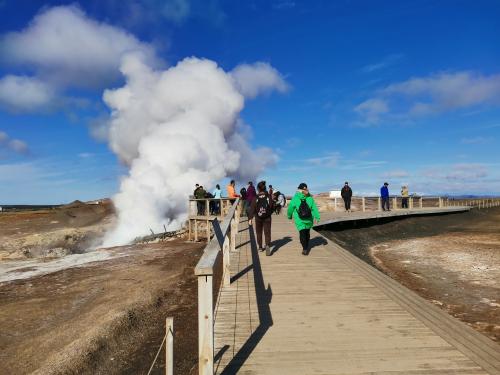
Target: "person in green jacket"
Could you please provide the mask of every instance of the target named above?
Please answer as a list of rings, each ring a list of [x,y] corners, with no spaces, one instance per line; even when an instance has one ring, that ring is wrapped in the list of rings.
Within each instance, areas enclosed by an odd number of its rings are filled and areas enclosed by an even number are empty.
[[[320,215],[313,197],[309,193],[307,185],[308,184],[302,183],[298,186],[298,190],[292,199],[289,204],[287,214],[289,220],[293,218],[297,229],[300,235],[300,241],[303,249],[302,254],[308,256],[309,250],[310,230],[313,226],[314,218],[318,223],[320,219]],[[301,203],[304,201],[307,206],[301,207]]]

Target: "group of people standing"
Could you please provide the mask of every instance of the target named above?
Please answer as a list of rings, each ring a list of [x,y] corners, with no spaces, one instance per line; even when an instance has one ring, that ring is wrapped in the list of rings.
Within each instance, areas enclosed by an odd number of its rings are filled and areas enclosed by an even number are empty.
[[[343,188],[341,190],[341,197],[343,198],[346,212],[351,212],[351,199],[353,194],[352,190],[347,181],[346,181]],[[381,205],[382,211],[390,211],[390,203],[389,196],[388,182],[384,182],[383,186],[380,189]],[[408,186],[403,185],[401,189],[402,204],[402,208],[408,208],[408,201],[409,193]]]

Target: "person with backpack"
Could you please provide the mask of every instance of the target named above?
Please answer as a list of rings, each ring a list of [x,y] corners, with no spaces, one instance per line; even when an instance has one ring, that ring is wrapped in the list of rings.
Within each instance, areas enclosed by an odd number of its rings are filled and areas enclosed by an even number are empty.
[[[257,196],[252,200],[248,211],[249,225],[251,226],[255,218],[255,228],[258,246],[260,251],[266,250],[266,256],[271,255],[270,243],[271,241],[271,230],[273,206],[273,202],[272,198],[266,190],[266,181],[260,181],[257,185]],[[265,243],[265,249],[262,245],[262,235],[264,231]]]
[[[350,205],[351,207],[352,190],[349,185],[347,181],[346,181],[344,186],[341,191],[341,195],[344,201],[345,207],[346,212],[351,212],[351,210]]]
[[[320,218],[320,215],[315,202],[313,198],[310,194],[306,183],[302,183],[298,186],[298,190],[290,202],[288,208],[287,213],[288,219],[294,219],[295,224],[300,236],[300,241],[303,249],[302,254],[304,255],[308,255],[309,251],[310,229],[312,228],[314,221],[319,222]]]

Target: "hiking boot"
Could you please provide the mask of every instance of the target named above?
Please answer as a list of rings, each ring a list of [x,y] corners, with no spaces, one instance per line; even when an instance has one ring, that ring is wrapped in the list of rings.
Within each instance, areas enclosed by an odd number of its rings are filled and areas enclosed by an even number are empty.
[[[304,249],[302,252],[302,255],[307,256],[308,254],[307,250]]]
[[[265,249],[266,251],[266,256],[270,256],[271,254],[271,249],[269,245],[266,245]]]

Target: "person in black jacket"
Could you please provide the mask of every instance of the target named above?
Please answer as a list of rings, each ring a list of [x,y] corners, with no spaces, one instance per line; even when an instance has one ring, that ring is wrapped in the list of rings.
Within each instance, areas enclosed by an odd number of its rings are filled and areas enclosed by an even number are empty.
[[[352,190],[349,185],[347,181],[346,181],[344,186],[341,191],[341,195],[344,201],[346,213],[351,211],[351,206]]]

